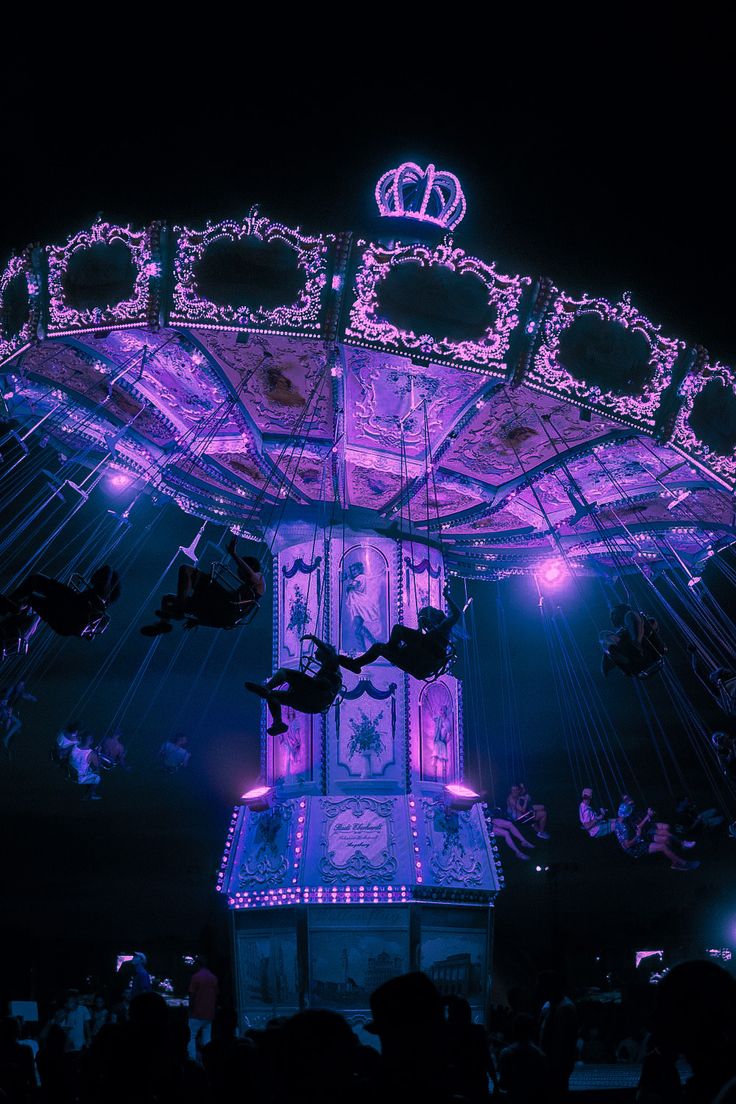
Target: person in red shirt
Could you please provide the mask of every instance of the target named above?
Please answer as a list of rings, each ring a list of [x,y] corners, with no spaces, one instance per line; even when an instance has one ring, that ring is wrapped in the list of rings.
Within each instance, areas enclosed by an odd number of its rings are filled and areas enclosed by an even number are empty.
[[[197,959],[197,969],[191,979],[189,989],[189,1012],[188,1019],[190,1035],[188,1050],[190,1058],[197,1060],[197,1046],[201,1051],[210,1041],[212,1024],[215,1014],[219,989],[217,977],[208,969],[206,959],[200,955]]]

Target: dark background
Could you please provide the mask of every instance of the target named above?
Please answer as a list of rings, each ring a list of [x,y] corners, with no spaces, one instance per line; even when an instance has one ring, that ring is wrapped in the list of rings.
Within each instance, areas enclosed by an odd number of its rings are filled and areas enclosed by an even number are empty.
[[[306,29],[241,21],[234,27],[201,23],[177,34],[127,14],[124,26],[107,29],[98,21],[44,44],[32,28],[16,45],[1,76],[3,187],[0,254],[33,241],[60,241],[96,216],[138,223],[156,217],[199,224],[261,204],[265,213],[308,230],[358,229],[372,218],[374,182],[385,169],[409,159],[453,170],[464,184],[469,209],[457,242],[508,271],[547,275],[566,290],[617,295],[626,289],[666,334],[704,345],[717,357],[734,363],[732,174],[733,100],[722,45],[729,37],[706,10],[700,23],[652,22],[619,7],[550,17],[436,28],[425,9],[411,26],[361,27],[361,12]],[[133,770],[104,778],[104,801],[84,807],[47,758],[54,731],[72,715],[109,647],[133,624],[147,592],[178,546],[190,541],[198,525],[175,509],[140,503],[132,516],[138,537],[156,513],[156,523],[131,571],[109,635],[94,644],[75,640],[53,651],[31,688],[40,702],[22,706],[23,728],[12,763],[0,762],[0,827],[3,906],[0,921],[7,995],[18,997],[106,973],[117,950],[147,949],[154,972],[172,974],[178,956],[209,947],[225,969],[226,921],[212,887],[230,806],[258,772],[257,705],[241,688],[242,679],[264,677],[271,652],[268,613],[235,641],[226,633],[202,666],[212,640],[200,631],[165,673],[178,640],[164,639],[124,721]],[[734,842],[713,843],[697,875],[674,875],[660,858],[630,864],[610,841],[581,840],[576,824],[577,793],[569,771],[533,586],[522,578],[504,583],[528,784],[550,806],[553,841],[537,851],[550,876],[507,858],[508,886],[498,906],[497,959],[505,981],[524,980],[567,941],[574,977],[583,984],[631,959],[634,947],[667,945],[673,955],[736,942]],[[467,778],[487,788],[489,750],[499,793],[505,793],[508,748],[499,719],[500,676],[495,640],[495,592],[490,586],[475,594],[488,729],[468,731]],[[670,798],[629,685],[611,678],[601,691],[631,753],[638,784],[656,804]],[[133,630],[112,672],[85,702],[82,721],[97,732],[107,728],[142,657],[141,640]],[[605,597],[593,583],[561,598],[592,668],[597,665],[594,625],[605,621]],[[156,770],[155,753],[164,735],[180,726],[189,732],[194,757],[188,771],[169,779]],[[653,696],[696,790],[708,797],[677,722],[656,687]],[[105,491],[90,509],[106,510]]]

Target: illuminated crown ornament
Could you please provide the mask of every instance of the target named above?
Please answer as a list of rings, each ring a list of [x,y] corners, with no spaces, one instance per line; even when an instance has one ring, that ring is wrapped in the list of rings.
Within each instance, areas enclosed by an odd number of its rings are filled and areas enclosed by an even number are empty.
[[[375,196],[381,217],[397,217],[414,219],[435,224],[448,231],[457,226],[464,217],[466,209],[465,197],[458,178],[453,174],[444,170],[436,170],[434,164],[429,164],[425,170],[414,162],[407,162],[384,173],[376,185]]]

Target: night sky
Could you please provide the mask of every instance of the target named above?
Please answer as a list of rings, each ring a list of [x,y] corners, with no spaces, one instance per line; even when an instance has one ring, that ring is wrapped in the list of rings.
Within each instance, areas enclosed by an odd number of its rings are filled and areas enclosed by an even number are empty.
[[[256,201],[268,215],[309,230],[361,229],[373,216],[373,187],[380,173],[403,160],[430,161],[460,176],[469,205],[457,242],[508,271],[547,276],[564,289],[615,296],[630,288],[636,304],[668,333],[702,345],[730,364],[736,360],[733,300],[733,97],[718,49],[726,28],[632,24],[622,9],[610,9],[611,27],[500,25],[481,43],[439,31],[432,44],[397,33],[357,48],[353,32],[330,47],[318,32],[287,44],[280,29],[250,26],[175,42],[148,27],[122,51],[63,48],[16,61],[0,75],[4,195],[0,225],[0,254],[34,241],[59,241],[97,216],[137,223],[156,217],[193,224],[245,212]],[[171,974],[176,957],[207,946],[226,954],[224,914],[212,888],[230,806],[258,771],[258,707],[241,682],[267,676],[271,624],[268,610],[246,632],[216,640],[200,629],[166,672],[180,637],[164,638],[121,726],[129,740],[131,771],[104,777],[102,802],[84,806],[48,760],[54,731],[72,715],[102,733],[115,714],[147,648],[134,626],[106,678],[93,682],[108,651],[137,623],[145,596],[180,544],[188,545],[199,525],[173,507],[141,502],[123,548],[137,547],[112,627],[103,640],[52,646],[45,669],[29,686],[40,702],[26,705],[13,763],[0,760],[0,827],[3,898],[0,937],[11,962],[3,989],[13,997],[104,974],[119,951],[147,949],[155,972]],[[508,980],[528,977],[533,965],[549,958],[554,919],[581,947],[575,975],[591,984],[604,946],[615,967],[634,945],[694,949],[736,941],[733,841],[712,844],[697,875],[674,875],[659,857],[633,865],[608,841],[580,840],[576,801],[532,583],[522,579],[503,584],[528,784],[550,808],[553,841],[538,852],[545,863],[574,865],[550,880],[508,858],[508,887],[498,907],[498,965]],[[497,657],[495,587],[475,590],[488,728],[468,732],[467,775],[486,789],[490,784],[489,754],[499,790],[505,792],[509,740],[500,721],[501,674]],[[630,686],[612,677],[601,692],[635,765],[635,781],[656,804],[670,798]],[[598,662],[594,630],[606,617],[602,590],[592,582],[559,598],[593,670]],[[155,755],[162,738],[177,727],[189,731],[194,758],[188,771],[169,779],[156,771]],[[652,694],[686,772],[696,770],[684,736],[659,688]],[[89,509],[101,515],[120,504],[102,491]],[[705,801],[708,790],[694,772],[692,784]]]

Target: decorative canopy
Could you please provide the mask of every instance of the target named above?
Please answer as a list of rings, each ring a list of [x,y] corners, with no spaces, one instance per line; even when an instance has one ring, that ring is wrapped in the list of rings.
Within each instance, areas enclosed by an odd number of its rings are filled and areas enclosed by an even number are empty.
[[[59,245],[28,249],[11,260],[0,278],[2,388],[12,417],[30,425],[44,416],[43,432],[57,445],[175,499],[183,510],[261,539],[286,516],[413,533],[441,543],[450,571],[489,579],[565,557],[584,570],[595,560],[619,568],[674,555],[692,566],[734,536],[733,488],[736,482],[736,373],[659,329],[625,295],[614,304],[598,296],[569,296],[546,280],[502,273],[439,234],[465,206],[461,187],[451,173],[407,164],[384,175],[376,191],[387,229],[370,241],[349,233],[310,236],[272,221],[260,212],[198,229],[155,223],[140,230],[98,222]],[[421,204],[433,225],[422,227]]]

